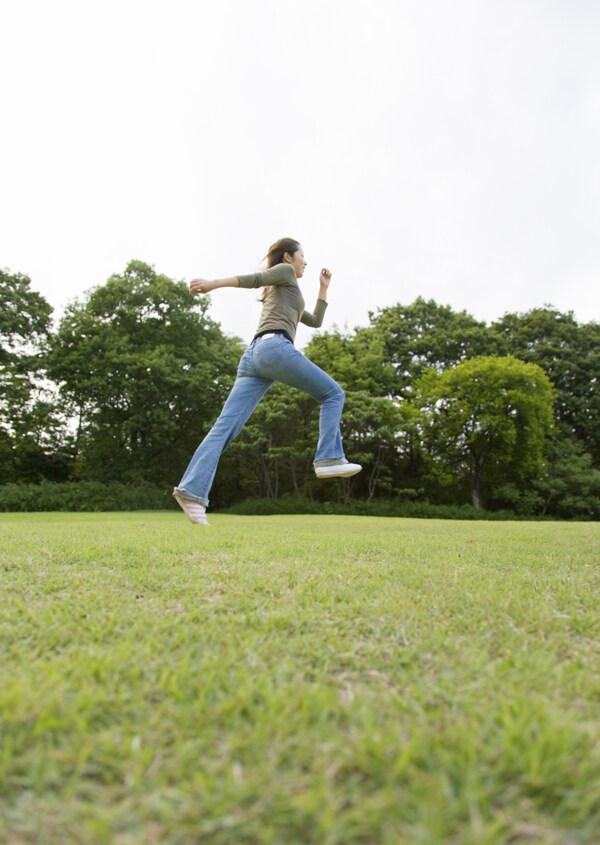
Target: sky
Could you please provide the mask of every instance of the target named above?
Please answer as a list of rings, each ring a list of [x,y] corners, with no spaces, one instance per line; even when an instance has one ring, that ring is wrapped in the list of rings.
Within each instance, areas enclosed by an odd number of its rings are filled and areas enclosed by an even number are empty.
[[[65,305],[138,259],[174,279],[219,278],[258,270],[270,244],[284,235],[300,240],[309,264],[301,285],[309,310],[314,305],[322,266],[333,272],[324,329],[367,326],[370,312],[422,296],[489,322],[509,313],[550,304],[583,322],[600,320],[600,2],[596,0],[147,0],[0,0],[0,267],[26,274],[59,314]],[[251,340],[260,312],[256,291],[229,289],[212,293],[210,313],[227,333]],[[296,342],[303,347],[313,330],[300,326]]]

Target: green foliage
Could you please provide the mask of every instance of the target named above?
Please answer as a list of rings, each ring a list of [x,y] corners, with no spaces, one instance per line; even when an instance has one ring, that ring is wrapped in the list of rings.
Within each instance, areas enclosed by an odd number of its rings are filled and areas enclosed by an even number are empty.
[[[237,470],[242,492],[251,497],[258,491],[261,496],[273,499],[291,492],[297,497],[322,500],[334,489],[339,499],[347,500],[353,497],[365,497],[370,500],[376,495],[391,490],[401,448],[396,435],[409,411],[384,397],[374,396],[363,390],[357,390],[347,394],[342,423],[342,430],[345,452],[364,465],[364,472],[334,488],[329,481],[320,481],[315,478],[313,463],[318,435],[319,405],[301,392],[275,383],[261,402],[235,443],[228,448],[238,460],[229,466],[231,472]]]
[[[47,339],[52,309],[40,293],[31,290],[31,279],[20,273],[10,274],[5,270],[0,270],[0,365],[16,364],[25,359],[29,365],[28,351],[35,353]]]
[[[236,460],[231,470],[238,476],[241,491],[246,495],[257,495],[273,498],[287,492],[293,492],[297,497],[311,495],[311,483],[314,478],[313,464],[315,447],[318,439],[318,404],[303,392],[275,382],[261,402],[238,438],[229,448]]]
[[[360,499],[349,499],[337,501],[318,501],[286,494],[276,499],[262,498],[249,498],[226,509],[226,513],[240,515],[272,516],[279,514],[296,514],[365,516],[390,518],[397,517],[423,519],[506,521],[515,519],[514,510],[499,510],[489,511],[466,504],[462,505],[452,505],[434,504],[424,501],[413,501],[411,495],[413,491],[407,490],[404,494],[393,499],[381,498],[372,500]]]
[[[489,356],[467,360],[441,373],[432,368],[417,381],[414,403],[421,413],[420,430],[429,470],[442,484],[452,484],[457,478],[467,478],[475,507],[481,506],[482,485],[497,483],[508,475],[523,480],[537,477],[543,469],[543,451],[546,438],[551,433],[553,392],[549,379],[539,366],[522,362],[511,356],[502,358]]]
[[[579,443],[565,439],[552,443],[548,454],[546,474],[533,482],[533,489],[539,494],[543,501],[542,513],[547,513],[562,517],[570,517],[600,519],[600,471],[592,466],[592,457],[584,452]]]
[[[396,397],[407,398],[411,396],[415,381],[430,367],[440,372],[468,358],[498,354],[498,344],[484,323],[478,321],[465,311],[455,312],[448,306],[439,305],[432,300],[426,301],[419,297],[411,305],[405,306],[400,304],[382,309],[370,314],[373,330],[379,336],[385,362],[392,367],[395,375],[391,392]]]
[[[555,416],[562,433],[568,437],[575,436],[592,456],[595,466],[600,468],[600,343],[600,324],[594,323],[579,325],[571,312],[563,314],[549,307],[542,309],[534,309],[524,314],[507,314],[497,323],[492,324],[491,329],[507,351],[524,361],[537,364],[545,371],[556,390]]]
[[[43,477],[59,479],[68,473],[69,453],[69,441],[64,418],[57,406],[56,397],[50,385],[43,379],[51,327],[51,307],[39,293],[31,289],[31,281],[27,276],[0,271],[0,483],[19,480],[38,480]]]
[[[549,514],[559,518],[600,519],[600,471],[593,468],[591,456],[585,452],[578,441],[560,437],[549,439],[545,451],[545,472],[524,489],[514,484],[506,484],[497,491],[495,498],[500,504],[509,505],[520,514]]]
[[[68,421],[61,410],[55,393],[50,389],[34,385],[28,399],[22,404],[11,405],[10,418],[12,436],[6,435],[4,441],[7,446],[6,461],[0,460],[0,484],[11,481],[28,482],[36,482],[46,479],[59,482],[68,478],[72,465],[72,450],[73,438],[67,427]],[[2,438],[0,434],[0,455],[2,452]]]
[[[211,529],[197,530],[180,514],[7,514],[0,521],[0,649],[0,842],[47,845],[224,845],[278,843],[366,845],[508,845],[597,845],[600,826],[600,796],[598,607],[600,534],[597,524],[457,522],[319,516],[241,517],[213,515]]]
[[[305,350],[308,358],[329,374],[348,392],[362,391],[374,396],[386,396],[393,390],[395,376],[395,371],[386,354],[384,333],[373,328],[356,328],[354,335],[343,335],[337,330],[314,335]]]
[[[0,485],[0,512],[35,512],[54,511],[77,512],[148,510],[158,510],[175,508],[171,490],[142,482],[134,486],[115,482],[104,484],[92,481],[66,482],[61,483],[43,481],[37,484],[15,483]]]
[[[232,383],[239,354],[239,342],[226,337],[206,314],[208,303],[191,295],[183,282],[175,282],[140,261],[132,261],[122,276],[112,276],[105,285],[95,288],[84,302],[74,302],[65,312],[53,343],[49,372],[60,385],[60,394],[79,421],[77,440],[77,464],[79,477],[100,481],[121,480],[172,484],[176,482],[190,455],[218,413]]]
[[[408,407],[399,405],[386,397],[375,396],[363,390],[357,390],[347,395],[341,429],[343,437],[344,448],[352,460],[361,464],[364,470],[359,474],[343,481],[343,486],[346,500],[350,495],[363,497],[370,501],[377,494],[387,495],[393,489],[398,473],[398,468],[403,446],[400,435],[407,421]]]

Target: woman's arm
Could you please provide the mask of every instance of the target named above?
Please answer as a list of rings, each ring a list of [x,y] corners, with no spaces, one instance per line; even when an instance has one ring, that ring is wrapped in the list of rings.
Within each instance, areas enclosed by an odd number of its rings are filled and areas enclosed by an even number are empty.
[[[318,299],[315,308],[314,313],[304,311],[299,321],[308,326],[315,328],[319,328],[322,324],[327,306],[327,296],[328,290],[331,280],[331,271],[325,268],[321,271],[320,278],[320,285]]]
[[[250,289],[265,286],[274,286],[297,285],[295,270],[290,264],[282,263],[265,270],[250,274],[246,274],[239,276],[240,287]]]
[[[190,282],[189,287],[191,293],[208,293],[219,288],[230,287],[240,287],[239,277],[235,276],[211,281],[198,278],[194,279]]]
[[[189,286],[191,293],[208,293],[219,288],[228,287],[256,288],[266,285],[279,285],[297,283],[294,268],[288,264],[280,264],[266,270],[251,274],[231,277],[217,280],[193,279]]]
[[[330,270],[326,268],[323,268],[320,275],[320,285],[318,298],[326,302],[327,298],[328,289],[330,284],[332,275]]]

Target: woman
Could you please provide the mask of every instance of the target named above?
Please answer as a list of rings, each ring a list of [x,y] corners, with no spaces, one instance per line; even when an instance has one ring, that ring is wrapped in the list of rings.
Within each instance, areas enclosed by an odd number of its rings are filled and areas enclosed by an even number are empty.
[[[262,312],[256,335],[240,360],[235,383],[219,417],[196,451],[173,495],[192,523],[208,525],[205,512],[208,505],[208,497],[220,456],[230,442],[237,436],[267,390],[276,381],[305,391],[320,403],[320,434],[314,462],[315,471],[318,478],[349,477],[361,471],[361,465],[349,463],[344,457],[339,426],[345,393],[336,382],[293,346],[298,321],[315,328],[321,326],[327,305],[326,299],[332,273],[326,269],[321,270],[319,297],[313,314],[304,310],[304,301],[297,280],[302,277],[307,264],[301,245],[293,239],[283,238],[271,246],[267,254],[267,271],[210,281],[195,278],[190,284],[191,293],[204,294],[223,287],[257,288],[264,286]]]

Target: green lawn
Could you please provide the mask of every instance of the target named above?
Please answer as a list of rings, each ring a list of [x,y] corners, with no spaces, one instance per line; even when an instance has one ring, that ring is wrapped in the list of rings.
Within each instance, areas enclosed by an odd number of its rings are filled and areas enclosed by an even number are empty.
[[[0,516],[0,718],[0,841],[12,843],[108,843],[115,845],[217,843],[423,843],[561,843],[600,843],[600,524],[459,522],[327,516],[238,517],[212,514],[209,530],[190,525],[180,513],[118,514],[4,514]]]

